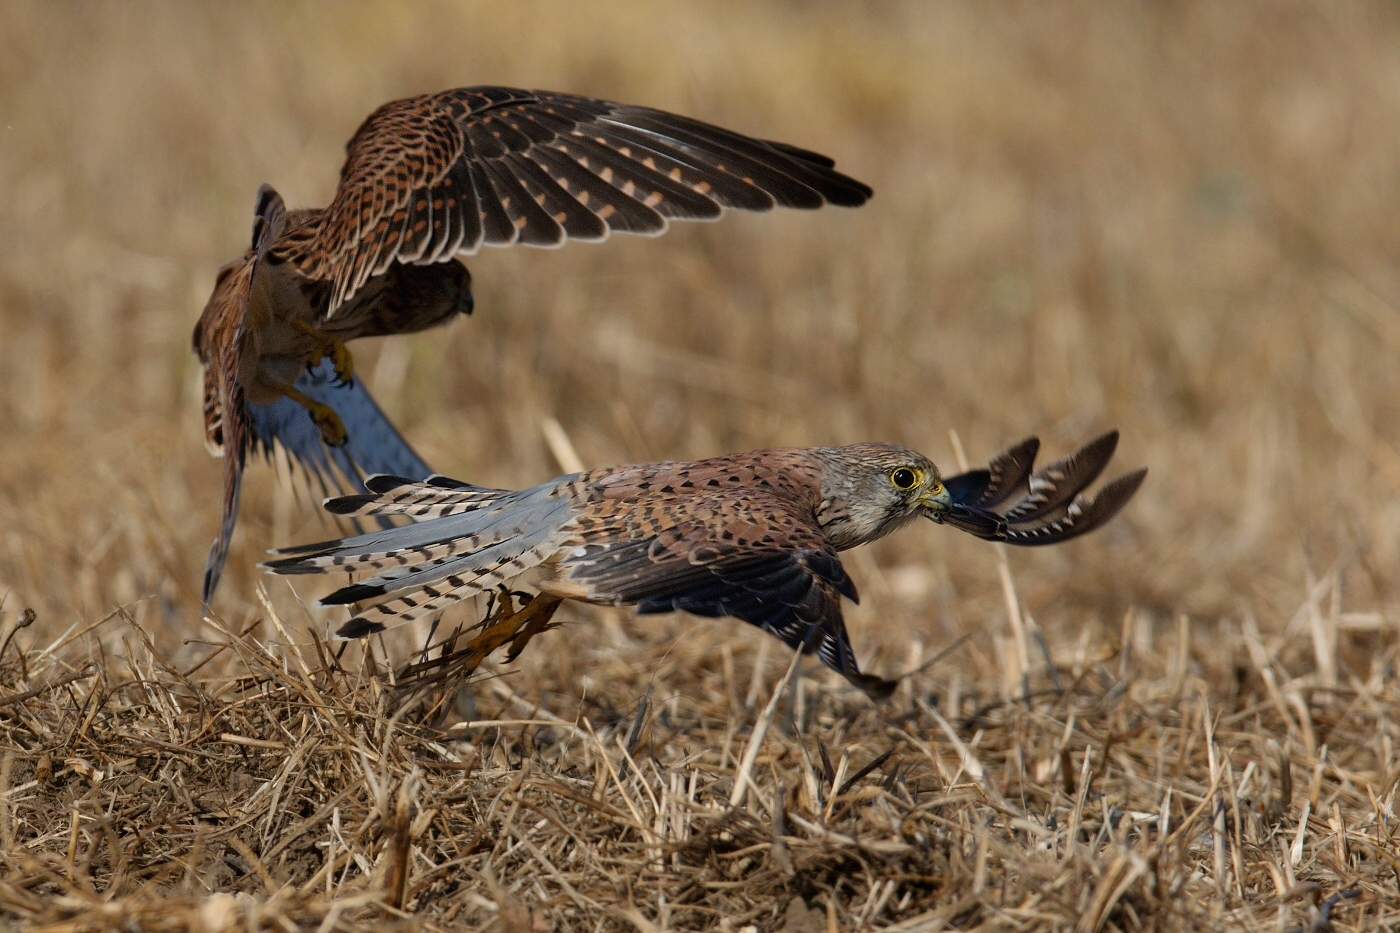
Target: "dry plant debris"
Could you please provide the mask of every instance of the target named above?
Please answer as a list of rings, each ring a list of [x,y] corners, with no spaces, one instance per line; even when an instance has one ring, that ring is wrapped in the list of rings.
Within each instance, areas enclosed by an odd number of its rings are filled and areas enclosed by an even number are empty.
[[[572,710],[546,708],[560,693],[516,694],[511,675],[405,690],[373,649],[352,665],[316,638],[294,640],[275,613],[251,633],[228,633],[198,670],[180,671],[161,656],[131,615],[120,611],[103,624],[124,627],[125,656],[78,657],[75,644],[10,652],[1,660],[0,907],[7,921],[49,931],[370,929],[631,930],[1163,930],[1168,929],[1371,930],[1400,924],[1396,822],[1395,646],[1375,655],[1371,678],[1325,686],[1314,672],[1293,673],[1288,643],[1263,644],[1251,625],[1192,644],[1186,631],[1165,662],[1082,640],[1073,661],[998,680],[937,688],[936,669],[914,675],[881,707],[798,659],[776,683],[754,668],[746,704],[739,657],[699,638],[680,642],[664,658],[635,643],[621,649],[634,676],[607,679]],[[465,691],[493,714],[448,724]]]

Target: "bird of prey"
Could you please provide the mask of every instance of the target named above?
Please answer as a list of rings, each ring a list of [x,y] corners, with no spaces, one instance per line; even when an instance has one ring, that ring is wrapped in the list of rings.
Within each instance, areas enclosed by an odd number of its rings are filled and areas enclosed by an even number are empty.
[[[207,604],[218,582],[236,518],[239,487],[247,451],[280,444],[325,485],[356,484],[362,474],[391,473],[422,479],[430,473],[357,381],[345,342],[359,337],[415,332],[472,312],[470,276],[455,256],[474,254],[482,245],[556,247],[568,240],[600,241],[614,231],[659,236],[672,220],[714,220],[728,208],[762,212],[779,206],[812,210],[826,204],[857,207],[871,197],[871,188],[834,170],[831,158],[786,144],[763,141],[671,113],[566,94],[472,86],[387,103],[369,116],[350,139],[335,196],[324,209],[288,210],[271,186],[259,190],[250,250],[223,268],[192,338],[203,367],[206,441],[211,453],[225,457],[222,523],[208,559],[202,597]]]
[[[411,517],[416,523],[355,537],[282,549],[265,567],[278,574],[347,572],[372,574],[321,599],[321,605],[368,604],[337,631],[344,638],[360,637],[438,612],[458,601],[518,578],[539,592],[511,621],[524,639],[542,630],[561,601],[571,599],[611,606],[634,605],[642,614],[681,610],[707,617],[732,616],[763,628],[794,648],[816,653],[822,662],[877,699],[888,694],[894,684],[860,671],[842,620],[840,598],[858,599],[837,553],[875,540],[922,516],[984,538],[1022,546],[1063,542],[1105,524],[1132,498],[1147,472],[1140,469],[1109,482],[1093,497],[1082,493],[1104,469],[1116,448],[1117,432],[1109,432],[1063,459],[1034,470],[1038,439],[1031,438],[994,457],[987,467],[944,479],[929,458],[896,444],[871,443],[840,447],[761,450],[698,461],[624,466],[568,475],[523,491],[490,490],[435,475],[422,483],[388,475],[368,479],[369,493],[328,499],[325,508],[338,515]]]

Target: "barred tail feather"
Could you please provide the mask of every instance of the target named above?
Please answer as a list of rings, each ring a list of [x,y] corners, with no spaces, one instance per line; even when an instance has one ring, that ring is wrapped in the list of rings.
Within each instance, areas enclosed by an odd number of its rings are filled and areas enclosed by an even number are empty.
[[[462,574],[446,572],[433,582],[414,586],[406,593],[365,609],[337,629],[337,636],[346,639],[358,638],[395,628],[441,611],[460,601],[487,591],[540,564],[555,550],[554,542],[544,542],[486,569],[466,570]],[[322,603],[336,604],[370,598],[404,588],[399,587],[388,590],[375,586],[352,585],[327,597]]]
[[[381,474],[369,477],[364,481],[371,494],[339,496],[325,500],[324,507],[333,514],[348,516],[406,515],[416,520],[438,518],[486,508],[509,495],[511,491],[479,487],[435,475],[421,481]]]
[[[337,605],[362,601],[406,589],[422,587],[445,580],[453,588],[469,585],[476,577],[488,572],[500,572],[501,580],[486,584],[490,586],[530,570],[539,562],[527,560],[533,549],[551,536],[549,528],[527,533],[517,527],[510,534],[487,541],[478,538],[477,546],[461,546],[453,553],[418,562],[401,564],[351,586],[343,588],[321,600],[321,605]]]
[[[231,450],[226,449],[223,474],[222,516],[216,538],[208,552],[201,593],[202,606],[208,607],[219,582],[226,562],[237,518],[241,484],[241,477],[244,467],[244,452],[240,445],[235,444]]]
[[[342,605],[389,597],[386,601],[371,607],[340,629],[341,637],[358,637],[409,622],[504,582],[540,564],[558,548],[558,530],[568,517],[568,501],[553,495],[556,486],[549,484],[519,493],[484,490],[496,496],[487,507],[360,536],[279,551],[290,556],[263,565],[278,574],[326,573],[330,571],[375,572],[369,579],[344,587],[321,600],[322,605]],[[375,477],[368,486],[372,489],[402,488],[393,478]],[[414,486],[438,486],[432,480]]]
[[[533,505],[542,487],[522,492],[509,494],[493,503],[492,507],[449,516],[436,521],[415,523],[348,538],[277,549],[271,553],[291,556],[265,563],[264,568],[280,574],[324,573],[333,570],[357,571],[379,569],[390,564],[416,563],[490,544],[511,533],[508,529],[519,524],[519,510]]]
[[[262,566],[271,572],[283,575],[319,574],[344,571],[353,573],[376,572],[393,567],[419,566],[428,563],[439,563],[469,552],[482,545],[480,536],[468,536],[420,546],[374,551],[359,550],[350,546],[307,557],[291,557],[265,562]],[[350,545],[359,538],[351,538],[336,542],[324,542],[323,546]]]

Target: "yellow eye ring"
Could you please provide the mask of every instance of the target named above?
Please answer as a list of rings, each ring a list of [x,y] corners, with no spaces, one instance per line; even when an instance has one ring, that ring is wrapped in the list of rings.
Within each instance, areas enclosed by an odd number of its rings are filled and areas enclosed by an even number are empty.
[[[902,467],[894,470],[890,475],[890,482],[897,488],[903,490],[909,490],[921,483],[923,479],[922,471],[914,468]]]

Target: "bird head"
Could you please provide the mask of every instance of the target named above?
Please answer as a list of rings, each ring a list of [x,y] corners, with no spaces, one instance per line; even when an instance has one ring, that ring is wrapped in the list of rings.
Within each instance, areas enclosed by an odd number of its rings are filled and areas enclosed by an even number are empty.
[[[845,549],[880,538],[921,514],[936,520],[953,507],[953,501],[936,466],[925,456],[896,444],[870,443],[821,450],[823,465],[822,501],[817,516],[828,538],[837,549]]]

